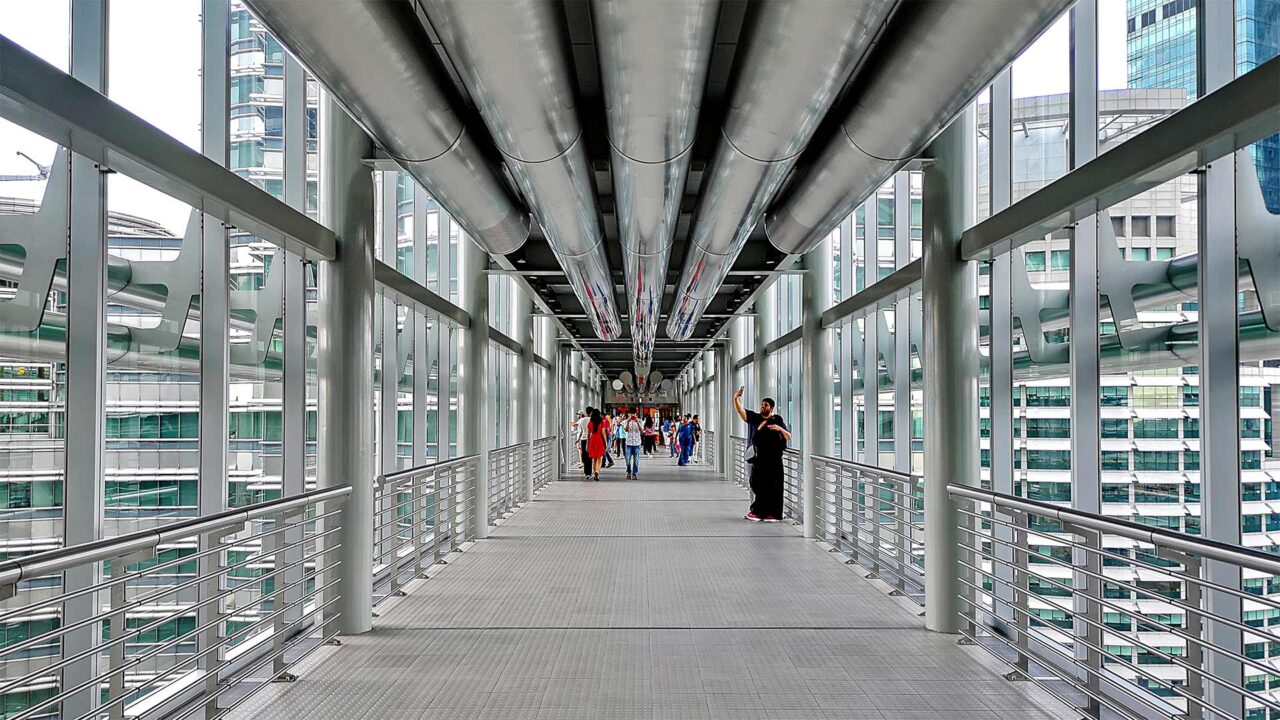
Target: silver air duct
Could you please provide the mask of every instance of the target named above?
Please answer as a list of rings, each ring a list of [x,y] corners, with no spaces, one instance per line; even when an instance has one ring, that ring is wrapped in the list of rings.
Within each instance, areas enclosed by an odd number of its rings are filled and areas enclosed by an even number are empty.
[[[674,232],[677,223],[715,31],[719,0],[594,0],[592,11],[608,115],[616,207],[623,257],[636,375],[649,376]]]
[[[581,129],[577,117],[559,5],[543,0],[419,0],[423,10],[481,113],[513,178],[528,201],[568,279],[600,338],[610,340],[620,337],[621,329],[614,297],[614,286],[603,242],[594,181],[581,141]]]
[[[880,44],[862,76],[868,80],[856,89],[856,102],[842,125],[842,130],[823,150],[818,160],[766,216],[766,235],[776,248],[790,254],[805,254],[858,205],[918,153],[1003,69],[1068,7],[1074,0],[1024,0],[1017,2],[973,2],[965,0],[932,0],[904,4],[904,20],[893,37]]]
[[[672,339],[688,339],[775,193],[856,66],[877,35],[896,2],[892,0],[851,0],[844,2],[817,2],[810,0],[773,0],[762,3],[753,22],[749,39],[742,45],[744,56],[722,131],[722,138],[704,180],[667,332]]]
[[[529,236],[529,218],[485,158],[453,109],[448,95],[437,81],[438,65],[432,56],[431,43],[408,3],[368,0],[316,3],[299,0],[245,0],[247,6],[273,35],[309,69],[381,147],[425,188],[479,245],[491,253],[506,254],[517,250]]]

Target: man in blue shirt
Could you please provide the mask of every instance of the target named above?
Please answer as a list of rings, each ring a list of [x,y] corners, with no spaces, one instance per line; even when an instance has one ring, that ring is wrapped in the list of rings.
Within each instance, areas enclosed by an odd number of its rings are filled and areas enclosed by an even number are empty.
[[[680,449],[678,465],[683,466],[688,464],[693,448],[695,431],[695,427],[689,417],[686,415],[678,431],[678,437]]]

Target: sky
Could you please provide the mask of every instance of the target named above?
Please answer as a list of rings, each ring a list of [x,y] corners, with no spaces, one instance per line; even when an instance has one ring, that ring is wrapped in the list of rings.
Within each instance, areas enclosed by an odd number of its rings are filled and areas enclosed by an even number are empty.
[[[144,119],[197,150],[200,137],[200,0],[111,0],[109,24],[110,31],[108,95]],[[64,70],[68,63],[69,23],[68,0],[0,0],[0,33]],[[1028,48],[1014,65],[1012,80],[1014,98],[1067,92],[1069,84],[1069,20],[1065,15]],[[119,174],[111,176],[108,189],[109,209],[158,221],[176,235],[182,235],[190,211],[188,206]],[[1125,0],[1099,0],[1099,85],[1102,89],[1125,88]],[[45,165],[52,160],[54,144],[0,118],[0,175],[35,173],[32,165],[14,154],[19,149]],[[39,199],[43,182],[1,182],[0,196]]]

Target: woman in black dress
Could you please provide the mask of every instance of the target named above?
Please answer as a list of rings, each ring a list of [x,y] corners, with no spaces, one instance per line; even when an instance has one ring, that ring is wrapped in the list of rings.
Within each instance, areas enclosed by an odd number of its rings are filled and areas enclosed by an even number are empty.
[[[748,442],[754,454],[747,461],[750,465],[750,484],[754,497],[750,510],[744,517],[749,521],[778,522],[783,515],[784,487],[783,454],[791,438],[791,434],[782,418],[772,412],[775,406],[773,398],[762,398],[759,412],[745,410],[741,401],[744,390],[740,387],[734,396],[735,411],[748,425]]]

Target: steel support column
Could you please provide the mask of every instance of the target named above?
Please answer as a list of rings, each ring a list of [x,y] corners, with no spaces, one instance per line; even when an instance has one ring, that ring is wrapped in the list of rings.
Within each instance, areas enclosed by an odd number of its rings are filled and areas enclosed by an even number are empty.
[[[533,386],[534,360],[532,300],[523,288],[515,286],[512,300],[513,326],[513,338],[521,345],[521,352],[516,358],[516,378],[512,412],[515,419],[515,443],[526,443],[525,482],[524,496],[527,502],[533,498],[533,440],[538,436],[534,429],[539,415],[534,404]]]
[[[894,302],[894,330],[893,343],[890,351],[894,357],[893,397],[894,409],[893,438],[894,442],[893,468],[898,471],[909,473],[911,469],[911,378],[910,343],[913,318],[911,310],[912,300],[908,295]],[[900,171],[894,175],[894,252],[895,270],[903,267],[911,261],[910,221],[911,196],[909,171]]]
[[[287,497],[301,494],[305,489],[306,465],[306,332],[306,312],[305,263],[298,255],[277,249],[276,257],[284,257],[278,268],[273,264],[271,272],[284,272],[283,317],[282,430],[282,494]],[[285,56],[284,156],[284,200],[291,208],[306,212],[306,129],[307,119],[305,69],[291,56]],[[303,567],[304,548],[300,545],[285,551],[285,563],[298,565],[284,573],[283,583],[296,585],[283,594],[282,602],[297,605],[285,615],[288,622],[302,617]],[[289,530],[284,539],[287,544],[301,543],[304,528],[299,524]]]
[[[1205,539],[1235,545],[1241,544],[1238,310],[1238,267],[1235,176],[1238,162],[1253,162],[1246,149],[1214,161],[1199,177],[1200,208],[1198,234],[1199,269],[1198,274],[1199,299],[1201,458],[1202,535]],[[1208,590],[1205,597],[1207,610],[1205,666],[1208,674],[1221,680],[1207,685],[1209,700],[1227,716],[1244,717],[1242,695],[1223,686],[1243,685],[1242,663],[1209,647],[1240,655],[1243,641],[1241,632],[1213,618],[1241,623],[1242,600],[1229,594]],[[1225,85],[1235,77],[1234,9],[1232,2],[1202,3],[1197,10],[1201,95]],[[1240,588],[1242,579],[1239,567],[1206,559],[1202,572],[1209,582],[1229,588]]]
[[[863,320],[862,339],[863,357],[859,359],[863,384],[863,430],[864,450],[863,461],[868,464],[879,466],[879,387],[878,378],[879,354],[877,321],[879,310],[874,306],[866,309]],[[878,191],[871,194],[864,205],[864,253],[866,260],[863,268],[865,287],[869,287],[878,281],[879,271],[878,211]],[[858,332],[855,320],[851,325],[854,332]]]
[[[831,302],[833,278],[831,255],[831,241],[829,236],[802,258],[805,273],[802,277],[802,331],[801,348],[805,390],[802,400],[805,417],[801,443],[803,533],[806,538],[815,538],[818,532],[817,509],[817,470],[812,458],[814,454],[831,455],[833,444],[831,425],[834,385],[832,371],[831,335],[821,327],[821,314]]]
[[[419,309],[413,314],[413,388],[412,467],[424,464],[429,460],[428,451],[429,437],[427,419],[432,400],[429,380],[431,369],[438,355],[439,335],[434,331],[444,324],[429,312]],[[428,277],[428,256],[426,222],[426,205],[429,195],[415,182],[414,193],[413,278],[427,285],[433,285],[438,293],[442,286]],[[437,422],[437,458],[440,454],[439,449],[440,428],[448,426],[441,426],[442,409],[447,416],[447,368],[442,372],[438,371],[435,402]],[[440,401],[440,387],[445,387],[444,403]],[[447,277],[444,286],[447,295]]]
[[[488,533],[487,509],[488,497],[488,454],[490,438],[487,416],[487,395],[489,328],[489,285],[487,271],[489,258],[486,252],[469,239],[463,238],[459,276],[460,284],[460,296],[471,319],[471,326],[464,334],[463,346],[460,352],[459,372],[460,455],[478,455],[473,504],[468,531],[472,539],[485,539]]]
[[[970,106],[934,141],[929,152],[935,161],[926,168],[924,179],[923,305],[924,327],[924,402],[925,436],[929,448],[925,456],[925,563],[926,627],[937,632],[956,632],[958,628],[960,559],[958,523],[960,516],[946,489],[948,483],[979,486],[977,407],[977,384],[979,371],[977,265],[961,260],[958,252],[961,233],[971,223],[974,213],[974,156],[975,110]]]
[[[318,281],[318,413],[319,481],[323,487],[350,483],[353,489],[347,500],[339,557],[340,631],[347,635],[367,632],[372,626],[372,573],[375,471],[372,452],[374,438],[372,384],[374,288],[374,191],[372,174],[364,161],[373,155],[373,143],[331,98],[326,97],[321,106],[321,215],[325,226],[333,228],[337,237],[337,258],[320,266]]]
[[[64,545],[69,546],[96,541],[101,536],[104,498],[105,376],[107,232],[106,223],[106,176],[91,159],[72,153],[70,164],[68,286],[66,364],[66,399],[64,507]],[[71,9],[71,75],[100,92],[106,92],[107,3],[75,3]],[[77,686],[95,676],[95,655],[88,652],[100,639],[100,629],[93,625],[69,631],[62,639],[63,657],[85,654],[85,658],[68,665],[61,673],[62,688]],[[61,703],[62,717],[76,717],[89,713],[100,704],[97,687],[73,693]],[[69,569],[63,575],[63,592],[70,593],[94,586],[101,580],[94,564]],[[94,595],[89,594],[64,601],[62,608],[64,621],[87,617],[97,612]]]
[[[996,493],[1013,494],[1013,348],[1011,286],[1011,253],[1003,253],[993,259],[989,275],[991,303],[989,352],[990,356],[989,399],[990,435],[989,451],[991,486]],[[991,213],[1008,208],[1012,195],[1012,95],[1011,70],[1005,69],[991,85],[990,168]],[[1012,609],[1015,553],[1007,543],[1013,542],[1013,531],[1005,525],[996,525],[991,529],[1000,542],[993,547],[996,557],[1003,561],[995,566],[996,581],[993,590],[999,601],[995,607],[997,615],[1006,622],[1013,623],[1018,619]]]
[[[758,293],[755,303],[755,315],[753,319],[754,343],[754,358],[753,367],[756,397],[747,399],[748,406],[759,403],[761,398],[772,395],[769,386],[773,379],[769,370],[770,363],[766,350],[766,346],[774,329],[775,309],[775,297],[772,291],[766,290]]]
[[[1070,421],[1071,435],[1070,446],[1072,507],[1090,513],[1101,514],[1100,405],[1098,215],[1091,214],[1072,230],[1070,248],[1070,329],[1069,374],[1071,386]],[[1097,0],[1080,0],[1071,11],[1071,95],[1070,99],[1071,167],[1079,167],[1098,155]],[[1103,590],[1096,577],[1102,570],[1098,554],[1075,550],[1072,563],[1083,572],[1074,573],[1073,623],[1075,661],[1082,667],[1079,680],[1096,693],[1103,664],[1102,654],[1093,648],[1103,646],[1098,602]],[[1095,700],[1089,699],[1086,711],[1095,716],[1101,711]]]
[[[198,511],[200,515],[215,514],[227,508],[227,490],[230,311],[228,230],[221,220],[207,212],[202,219],[202,278],[200,310],[199,466]],[[229,143],[228,138],[230,13],[227,1],[205,0],[202,10],[202,154],[224,167],[228,164]],[[202,626],[211,626],[198,637],[197,650],[208,650],[221,643],[221,624],[212,624],[221,611],[215,602],[201,607],[196,620]],[[211,576],[219,566],[220,558],[210,555],[198,561],[201,576]],[[201,583],[198,592],[200,600],[207,600],[217,587],[217,583]],[[222,650],[215,650],[198,661],[200,668],[215,665]],[[206,691],[216,689],[217,676],[210,676],[205,679]],[[212,547],[213,540],[207,536],[200,538],[200,551]]]
[[[399,364],[398,310],[396,300],[388,293],[376,293],[374,300],[376,317],[374,326],[379,336],[381,368],[379,379],[378,431],[375,445],[379,454],[378,473],[387,474],[398,471],[398,408]],[[394,171],[379,172],[381,181],[376,201],[380,206],[381,261],[396,268],[398,240],[397,225],[398,203],[398,174]]]

